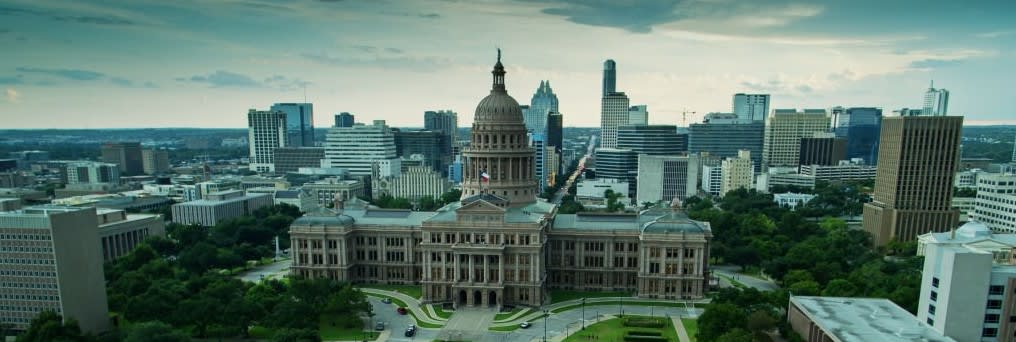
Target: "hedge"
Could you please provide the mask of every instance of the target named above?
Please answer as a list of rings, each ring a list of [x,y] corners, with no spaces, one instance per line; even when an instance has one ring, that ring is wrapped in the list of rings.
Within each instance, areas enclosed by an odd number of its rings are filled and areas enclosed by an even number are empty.
[[[624,335],[624,341],[629,342],[669,342],[668,339],[660,336],[648,336],[630,335]]]
[[[633,330],[626,333],[630,335],[651,336],[662,336],[662,332],[658,331],[645,331]]]
[[[631,327],[656,328],[662,328],[666,326],[666,323],[662,319],[644,318],[626,318],[623,323],[624,326]]]

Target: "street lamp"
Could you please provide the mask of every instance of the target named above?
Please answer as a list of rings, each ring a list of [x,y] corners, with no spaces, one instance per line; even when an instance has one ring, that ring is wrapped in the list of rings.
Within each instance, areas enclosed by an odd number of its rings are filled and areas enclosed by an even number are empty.
[[[623,317],[623,297],[624,296],[620,297],[619,306],[619,316]]]
[[[549,315],[549,314],[548,310],[544,309],[543,308],[544,320],[544,335],[543,342],[546,342],[547,338],[547,319]]]
[[[585,313],[584,309],[586,300],[586,298],[582,298],[581,300],[582,306],[582,325],[581,329],[584,330],[585,317]]]

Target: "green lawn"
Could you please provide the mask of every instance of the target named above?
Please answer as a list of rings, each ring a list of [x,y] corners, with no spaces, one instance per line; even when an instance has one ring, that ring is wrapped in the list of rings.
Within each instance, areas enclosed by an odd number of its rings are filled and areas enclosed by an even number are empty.
[[[497,313],[495,316],[494,321],[498,321],[507,319],[516,314],[523,311],[529,311],[529,308],[528,308],[517,307],[510,311],[511,312],[507,312]]]
[[[320,335],[323,340],[363,340],[366,336],[368,340],[375,340],[378,334],[373,331],[364,331],[361,323],[358,328],[344,328],[333,324],[333,319],[331,315],[322,315],[319,322],[319,331]],[[340,322],[334,322],[337,324]]]
[[[439,306],[433,306],[435,313],[441,318],[448,319],[453,315],[454,311],[446,311]]]
[[[519,324],[522,322],[518,322],[518,323],[507,326],[499,327],[491,327],[487,330],[494,331],[508,332],[513,331],[520,329]],[[537,321],[542,320],[545,315],[541,314],[535,318],[531,319],[530,322],[534,322]]]
[[[616,318],[612,318],[587,326],[585,330],[582,330],[567,337],[563,342],[607,341],[623,341],[626,333],[631,330],[646,331],[660,331],[663,337],[667,338],[669,341],[678,342],[679,340],[674,329],[671,319],[663,319],[667,324],[662,328],[643,328],[627,327],[623,325],[622,319]]]
[[[717,276],[726,280],[732,284],[734,286],[743,289],[748,287],[744,284],[727,276],[717,274]]]
[[[615,297],[629,297],[633,294],[629,292],[611,292],[589,291],[561,290],[550,290],[551,304],[575,299],[586,298]]]
[[[422,297],[422,287],[419,285],[397,285],[375,284],[359,284],[358,287],[375,289],[382,290],[399,292],[409,296],[415,299],[418,299]]]
[[[665,302],[639,301],[635,300],[631,301],[622,301],[595,302],[586,304],[586,307],[601,306],[613,306],[620,311],[625,306],[645,306],[668,307],[686,307],[685,302]],[[553,313],[558,313],[569,310],[580,308],[582,304],[574,304],[550,310]]]
[[[388,296],[375,294],[368,294],[368,296],[372,296],[384,298],[388,298],[392,300],[392,305],[384,305],[380,307],[375,307],[375,310],[395,310],[399,307],[409,307],[406,303],[396,298]],[[407,310],[407,315],[412,316],[417,325],[424,328],[440,328],[444,325],[428,323],[423,321],[416,317],[415,313],[411,310]]]
[[[692,342],[696,341],[696,337],[698,330],[697,319],[685,318],[681,318],[682,324],[683,324],[688,335]]]

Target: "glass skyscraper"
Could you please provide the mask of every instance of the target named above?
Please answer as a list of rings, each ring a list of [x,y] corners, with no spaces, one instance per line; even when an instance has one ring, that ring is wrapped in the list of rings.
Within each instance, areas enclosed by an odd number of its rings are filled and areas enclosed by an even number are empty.
[[[287,142],[281,146],[292,147],[314,147],[313,105],[310,103],[277,103],[271,106],[270,111],[274,112],[279,111],[286,113],[286,124]]]
[[[529,132],[540,134],[546,134],[548,117],[549,113],[558,111],[558,106],[559,102],[557,97],[554,93],[548,81],[541,81],[540,85],[532,97],[530,105],[528,109],[524,111],[524,120],[526,127]]]
[[[608,58],[604,63],[602,94],[604,96],[616,92],[616,65],[614,61]]]
[[[836,108],[832,110],[834,116],[833,120],[834,132],[837,138],[844,138],[847,140],[846,159],[861,158],[869,165],[875,165],[878,159],[879,141],[882,118],[882,112],[881,108],[865,107],[844,108]]]
[[[750,94],[738,93],[733,96],[732,112],[741,120],[764,121],[769,114],[770,98],[770,94]]]
[[[922,115],[931,116],[943,116],[948,115],[948,111],[949,91],[945,89],[938,89],[934,88],[933,81],[925,94]]]

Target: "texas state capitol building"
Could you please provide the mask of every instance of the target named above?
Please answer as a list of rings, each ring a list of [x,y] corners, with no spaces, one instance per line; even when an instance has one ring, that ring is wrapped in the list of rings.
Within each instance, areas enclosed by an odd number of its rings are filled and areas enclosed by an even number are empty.
[[[422,284],[424,302],[474,306],[542,305],[550,288],[635,292],[640,297],[678,299],[702,299],[708,283],[708,254],[711,231],[708,223],[691,220],[677,209],[655,208],[635,214],[557,214],[557,206],[537,198],[537,178],[534,172],[534,150],[529,147],[521,107],[505,90],[505,71],[499,56],[493,70],[493,89],[476,107],[470,146],[463,150],[463,198],[433,212],[382,209],[336,203],[335,210],[327,209],[298,218],[290,227],[293,275],[363,283]]]

